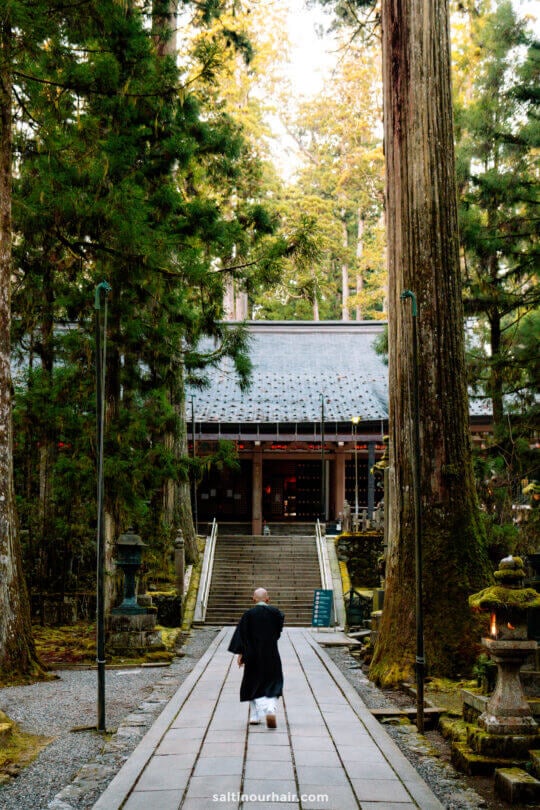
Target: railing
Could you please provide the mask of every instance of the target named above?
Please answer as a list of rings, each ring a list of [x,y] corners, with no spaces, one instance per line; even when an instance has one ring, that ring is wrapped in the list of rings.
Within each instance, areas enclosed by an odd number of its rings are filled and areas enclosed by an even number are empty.
[[[316,525],[316,541],[319,563],[321,579],[321,588],[328,590],[333,590],[333,584],[332,577],[326,544],[326,540],[319,520],[317,518]]]
[[[218,529],[218,525],[215,517],[212,522],[210,534],[206,541],[196,604],[193,622],[205,622],[208,599],[213,568],[215,548]]]
[[[340,623],[340,612],[338,609],[338,595],[334,586],[326,538],[319,520],[317,518],[316,525],[316,541],[321,578],[321,585],[323,589],[332,591],[333,609],[333,617],[332,624],[335,626]]]

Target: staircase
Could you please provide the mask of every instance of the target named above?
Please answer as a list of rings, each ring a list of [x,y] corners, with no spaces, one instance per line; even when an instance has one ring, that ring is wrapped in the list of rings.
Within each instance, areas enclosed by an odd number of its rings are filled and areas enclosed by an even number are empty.
[[[252,595],[255,588],[263,587],[268,590],[271,604],[277,606],[285,615],[286,626],[311,626],[313,591],[321,587],[320,571],[315,538],[311,536],[236,536],[228,535],[217,538],[205,624],[226,625],[235,625],[244,611],[253,605]]]

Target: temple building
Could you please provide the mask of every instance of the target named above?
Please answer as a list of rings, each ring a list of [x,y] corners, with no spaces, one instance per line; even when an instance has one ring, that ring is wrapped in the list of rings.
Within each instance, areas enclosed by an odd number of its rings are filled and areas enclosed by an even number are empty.
[[[388,430],[388,399],[387,366],[373,345],[383,332],[386,324],[376,321],[328,321],[312,322],[248,321],[253,369],[251,387],[242,393],[231,361],[225,361],[210,373],[210,384],[207,388],[188,391],[187,414],[191,424],[190,439],[199,457],[213,452],[221,439],[235,442],[239,461],[238,469],[210,469],[198,487],[196,510],[198,523],[217,519],[220,525],[237,524],[254,534],[261,534],[265,523],[340,521],[345,508],[371,516],[383,494],[380,480],[374,475],[373,467],[385,451],[384,438]],[[471,404],[471,421],[479,432],[488,428],[490,415],[479,402]]]

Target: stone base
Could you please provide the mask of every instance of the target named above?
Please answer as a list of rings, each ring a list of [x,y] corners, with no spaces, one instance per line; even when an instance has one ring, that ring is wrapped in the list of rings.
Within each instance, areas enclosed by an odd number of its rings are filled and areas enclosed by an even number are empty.
[[[528,804],[538,805],[540,802],[540,781],[522,769],[518,768],[503,768],[495,770],[495,779],[494,784],[495,792],[505,800],[511,804]]]
[[[535,776],[540,779],[540,750],[530,750],[529,753],[532,771]]]
[[[516,759],[527,759],[529,750],[536,748],[540,745],[540,733],[504,734],[494,734],[476,726],[467,726],[467,744],[471,751],[480,755],[511,760]]]
[[[158,617],[158,621],[161,626],[171,628],[181,627],[182,623],[182,598],[174,592],[169,593],[158,593],[152,595],[153,603],[157,609]]]
[[[491,714],[487,710],[479,716],[478,721],[479,727],[494,736],[502,735],[514,737],[513,736],[529,735],[534,736],[539,733],[538,725],[532,716],[495,716]]]
[[[157,616],[157,610],[147,613],[126,615],[122,614],[111,614],[107,621],[107,640],[106,647],[108,652],[119,655],[132,656],[143,654],[149,651],[161,651],[167,649],[162,639],[161,632],[155,629]]]
[[[451,745],[451,761],[453,766],[461,772],[470,776],[491,776],[499,768],[511,768],[517,765],[524,767],[528,760],[528,756],[520,760],[508,759],[501,757],[492,757],[476,753],[470,749],[466,742],[462,741],[453,741]]]
[[[463,719],[469,723],[477,723],[479,716],[486,711],[488,696],[463,689],[461,690],[462,704],[462,711]],[[540,699],[536,698],[527,697],[527,701],[531,715],[535,718],[537,723],[540,721]]]

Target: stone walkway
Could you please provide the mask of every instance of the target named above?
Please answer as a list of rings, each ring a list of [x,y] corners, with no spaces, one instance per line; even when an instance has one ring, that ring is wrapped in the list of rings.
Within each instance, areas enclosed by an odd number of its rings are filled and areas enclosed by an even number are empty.
[[[285,679],[285,696],[279,703],[277,729],[248,725],[248,706],[238,701],[241,672],[227,647],[233,629],[224,627],[96,804],[93,810],[206,810],[210,808],[275,810],[410,810],[444,810],[442,805],[372,715],[318,643],[316,630],[296,628],[285,630],[280,643]]]

